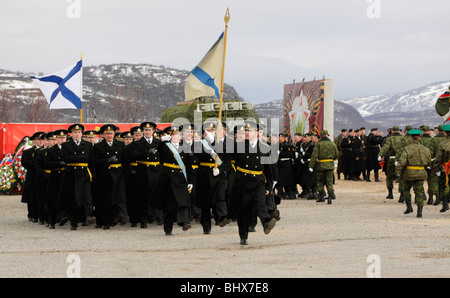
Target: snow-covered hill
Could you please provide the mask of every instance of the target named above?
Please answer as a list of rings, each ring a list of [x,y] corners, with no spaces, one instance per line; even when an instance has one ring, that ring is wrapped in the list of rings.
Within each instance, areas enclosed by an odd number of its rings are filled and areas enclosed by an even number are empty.
[[[404,92],[389,94],[384,94],[361,97],[357,97],[345,99],[340,99],[340,101],[350,105],[358,110],[363,117],[379,114],[394,112],[408,112],[430,110],[434,110],[435,103],[438,97],[448,89],[450,85],[450,80],[429,84],[419,88]]]
[[[119,64],[113,64],[83,67],[83,106],[85,122],[94,122],[94,115],[97,115],[96,122],[119,122],[158,121],[162,110],[175,106],[180,102],[184,101],[184,87],[189,71],[176,69],[164,66],[145,64],[132,64],[123,63]],[[24,73],[5,70],[0,69],[0,92],[7,93],[9,101],[19,101],[23,105],[40,94],[40,91],[30,78],[30,76],[42,76],[42,73]],[[52,110],[56,116],[51,119],[41,119],[46,122],[67,122],[79,120],[79,110]],[[224,89],[224,99],[235,99],[242,100],[232,86],[225,84]],[[27,121],[19,118],[16,122]],[[24,113],[18,113],[19,117]]]

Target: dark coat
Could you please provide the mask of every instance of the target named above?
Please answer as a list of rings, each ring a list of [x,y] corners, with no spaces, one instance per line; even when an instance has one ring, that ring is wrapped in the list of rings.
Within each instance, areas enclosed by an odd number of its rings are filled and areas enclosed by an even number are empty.
[[[361,139],[358,137],[350,137],[351,146],[352,150],[352,157],[351,172],[356,174],[361,172],[363,170],[364,156],[363,149]]]
[[[294,148],[294,163],[293,167],[294,175],[294,183],[296,184],[300,184],[301,186],[301,179],[302,173],[304,169],[304,165],[300,161],[304,153],[302,149],[304,143],[300,141],[300,142],[295,143]]]
[[[155,199],[153,204],[156,208],[165,210],[169,208],[173,210],[173,206],[168,205],[168,196],[174,198],[178,207],[190,207],[190,202],[189,197],[188,184],[192,184],[193,181],[192,176],[191,158],[189,157],[190,153],[182,152],[182,147],[178,146],[178,152],[184,165],[186,173],[186,177],[181,169],[170,167],[169,165],[179,166],[178,162],[174,154],[167,144],[169,142],[162,142],[160,149],[160,161],[163,166],[157,181],[155,192]]]
[[[365,171],[367,168],[368,150],[368,145],[367,147],[368,141],[368,137],[367,135],[363,135],[359,137],[359,139],[361,143],[361,171]]]
[[[126,151],[130,165],[132,170],[130,178],[126,182],[126,192],[127,209],[129,217],[131,223],[135,223],[139,222],[138,215],[139,202],[138,198],[139,194],[139,185],[137,179],[137,162],[130,149],[133,142],[125,146]]]
[[[131,172],[131,168],[124,142],[113,139],[112,146],[109,146],[105,139],[94,145],[94,153],[96,177],[95,186],[97,188],[96,195],[99,198],[96,198],[97,203],[104,207],[126,202],[126,181],[130,176]],[[116,155],[117,161],[111,162],[107,160]],[[117,167],[112,165],[122,165]]]
[[[261,164],[261,157],[267,155],[268,150],[261,150],[261,146],[267,146],[258,141],[255,148],[250,148],[250,143],[247,139],[245,142],[245,153],[237,153],[233,154],[233,157],[237,171],[233,181],[232,191],[230,197],[228,218],[235,218],[241,215],[241,213],[248,213],[247,216],[251,216],[253,212],[257,213],[262,221],[268,217],[265,195],[266,191],[266,176],[268,181],[275,181],[276,176],[272,173],[273,167],[269,164]],[[255,171],[262,171],[264,175],[253,175],[242,172],[240,169]]]
[[[64,152],[56,143],[55,145],[47,149],[47,153],[44,162],[44,167],[51,171],[49,178],[47,192],[46,208],[50,211],[56,212],[57,208],[58,198],[62,182],[62,178],[64,173],[65,167],[60,164],[63,162],[64,156]]]
[[[305,187],[312,187],[315,185],[316,181],[316,177],[315,172],[311,173],[308,168],[310,159],[315,146],[315,144],[311,141],[307,143],[306,143],[302,146],[303,148],[304,154],[302,158],[303,163],[302,164],[303,169],[301,177],[301,185]]]
[[[31,198],[33,191],[33,184],[35,173],[35,166],[33,162],[33,157],[36,149],[36,145],[32,147],[23,151],[22,156],[21,162],[22,166],[26,169],[26,174],[24,183],[22,196],[21,201],[21,202],[25,203],[29,203],[31,202]]]
[[[70,212],[78,207],[82,206],[84,201],[88,201],[92,202],[91,184],[93,179],[95,179],[94,156],[94,149],[92,143],[82,140],[81,141],[79,146],[77,146],[73,139],[72,139],[62,144],[63,155],[64,155],[63,159],[67,165],[63,175],[59,197],[59,203],[60,209]],[[88,164],[88,166],[70,166],[70,164]]]
[[[340,144],[341,150],[342,148],[341,166],[340,171],[345,175],[349,175],[352,173],[351,168],[353,158],[352,149],[352,139],[350,136],[343,138]]]
[[[35,190],[37,197],[39,217],[42,220],[47,220],[46,213],[47,191],[50,174],[48,170],[44,165],[44,161],[47,154],[48,148],[43,147],[37,150],[36,150],[34,159],[35,159],[36,174],[35,179]]]
[[[138,185],[139,195],[139,200],[143,200],[150,203],[154,197],[153,192],[159,175],[162,168],[160,161],[160,157],[159,153],[161,144],[162,144],[160,140],[153,137],[151,145],[143,136],[142,138],[129,144],[129,149],[132,155],[137,162],[136,179]],[[154,162],[160,164],[154,165],[147,165],[146,162]],[[154,149],[153,153],[148,152],[150,149]]]
[[[202,144],[201,142],[194,143],[195,155],[198,158],[199,166],[197,178],[197,184],[196,203],[199,208],[209,208],[213,206],[216,201],[225,201],[226,181],[227,174],[232,170],[230,154],[229,156],[226,152],[227,144],[227,139],[224,141],[219,143],[213,142],[210,146],[219,156],[223,163],[218,167],[219,171],[219,175],[215,176],[213,174],[213,167],[205,166],[205,164],[214,164],[215,160]]]
[[[181,141],[181,145],[184,152],[187,153],[187,157],[189,160],[190,165],[191,163],[192,173],[192,183],[193,187],[189,195],[190,199],[190,203],[191,207],[197,205],[196,201],[197,193],[197,179],[199,168],[199,158],[194,152],[195,148],[195,144],[194,140],[189,146],[186,142]]]
[[[294,171],[293,167],[292,162],[295,156],[295,150],[294,146],[285,141],[279,145],[279,152],[278,169],[278,173],[279,179],[278,184],[281,186],[289,186],[294,184]]]
[[[378,161],[378,155],[380,152],[380,147],[382,143],[384,138],[381,136],[370,133],[367,138],[367,170],[378,170],[381,168]]]

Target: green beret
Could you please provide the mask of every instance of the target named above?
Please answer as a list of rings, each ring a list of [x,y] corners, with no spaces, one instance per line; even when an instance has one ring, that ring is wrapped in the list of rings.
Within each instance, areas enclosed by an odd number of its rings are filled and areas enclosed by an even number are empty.
[[[400,131],[400,128],[397,126],[393,126],[392,129],[394,131]]]
[[[424,125],[422,128],[423,131],[429,131],[430,130],[429,126]]]
[[[440,127],[442,131],[450,131],[450,124],[445,124],[447,125],[443,125]]]
[[[406,131],[412,130],[414,128],[410,125],[407,125],[405,128]]]
[[[416,135],[421,135],[423,132],[421,130],[417,129],[412,129],[408,131],[409,134],[413,136]]]

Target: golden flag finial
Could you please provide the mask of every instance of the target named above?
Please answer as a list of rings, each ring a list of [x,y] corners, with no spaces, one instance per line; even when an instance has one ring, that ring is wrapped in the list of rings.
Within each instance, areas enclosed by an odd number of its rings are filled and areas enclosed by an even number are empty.
[[[227,7],[226,13],[224,19],[224,20],[227,25],[230,19],[229,7],[228,9]]]

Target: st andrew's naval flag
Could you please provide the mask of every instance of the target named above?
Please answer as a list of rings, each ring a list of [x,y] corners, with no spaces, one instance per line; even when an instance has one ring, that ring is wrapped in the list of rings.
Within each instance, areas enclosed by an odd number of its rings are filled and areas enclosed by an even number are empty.
[[[194,69],[190,73],[187,78],[185,86],[185,100],[188,101],[195,99],[202,96],[214,96],[218,99],[220,99],[220,92],[222,75],[224,48],[225,45],[224,40],[224,33],[222,33],[218,39]]]
[[[436,112],[443,118],[446,123],[450,120],[450,86],[448,90],[441,95],[440,96],[437,100],[435,106]]]
[[[76,63],[76,64],[58,72],[48,75],[40,77],[31,77],[35,83],[39,86],[47,101],[50,109],[82,109],[82,59]]]

